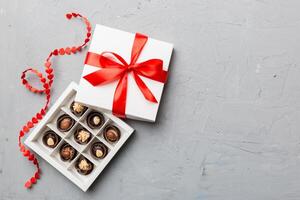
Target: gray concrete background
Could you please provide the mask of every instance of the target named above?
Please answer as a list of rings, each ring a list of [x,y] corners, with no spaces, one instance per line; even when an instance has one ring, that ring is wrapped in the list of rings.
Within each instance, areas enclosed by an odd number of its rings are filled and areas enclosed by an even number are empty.
[[[0,70],[1,111],[0,119],[0,200],[26,200],[57,199],[64,200],[95,199],[152,199],[239,200],[300,199],[300,40],[300,0],[175,0],[89,1],[29,0],[25,1],[9,0],[0,0]],[[17,141],[18,129],[44,104],[44,97],[30,93],[21,86],[19,75],[26,66],[37,66],[38,70],[51,49],[81,42],[84,33],[82,24],[76,20],[71,22],[65,21],[64,14],[69,11],[77,11],[87,16],[93,24],[99,23],[129,31],[146,33],[152,37],[174,43],[175,49],[171,65],[170,78],[166,88],[157,123],[151,124],[130,120],[126,121],[136,129],[136,133],[86,194],[84,193],[48,164],[41,160],[43,172],[42,178],[33,190],[29,191],[23,188],[24,181],[33,172],[33,168],[18,152]],[[54,60],[56,78],[54,83],[53,100],[57,98],[71,80],[79,81],[84,55],[84,53],[72,57],[66,56]]]

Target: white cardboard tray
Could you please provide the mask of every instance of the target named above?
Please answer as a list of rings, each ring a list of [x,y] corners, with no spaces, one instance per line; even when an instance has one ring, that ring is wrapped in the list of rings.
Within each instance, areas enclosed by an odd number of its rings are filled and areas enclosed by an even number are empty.
[[[86,191],[122,146],[133,132],[134,130],[122,120],[110,114],[104,112],[100,109],[89,107],[87,111],[80,117],[76,117],[69,109],[70,105],[74,100],[78,87],[76,83],[72,82],[63,93],[47,113],[30,135],[25,139],[25,144],[69,179],[70,180],[84,191]],[[90,129],[87,125],[85,120],[88,113],[93,110],[101,112],[105,118],[105,124],[99,129]],[[107,124],[112,124],[118,127],[121,132],[121,137],[117,142],[113,144],[106,141],[103,137],[102,132],[104,128]],[[73,134],[77,126],[82,126],[88,130],[93,136],[87,145],[80,145],[74,141]],[[81,156],[85,157],[94,164],[94,170],[88,175],[82,175],[78,173],[75,167],[75,161]],[[67,114],[75,120],[75,124],[70,131],[63,133],[58,130],[56,126],[56,119],[63,114]],[[108,148],[108,154],[102,159],[94,159],[90,153],[90,146],[94,141],[99,141],[105,144]],[[72,161],[68,162],[62,161],[59,154],[59,150],[62,144],[68,143],[78,151],[77,156]],[[53,130],[61,139],[58,145],[52,149],[44,145],[42,141],[42,137],[47,130]]]

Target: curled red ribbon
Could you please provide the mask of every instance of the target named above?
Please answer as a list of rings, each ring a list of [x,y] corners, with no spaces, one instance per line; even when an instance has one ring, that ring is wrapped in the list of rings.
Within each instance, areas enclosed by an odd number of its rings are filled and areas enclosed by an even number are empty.
[[[46,94],[46,102],[42,109],[26,123],[19,132],[18,143],[20,150],[24,157],[28,157],[26,158],[35,165],[36,169],[34,175],[27,180],[24,186],[27,188],[31,188],[37,181],[40,177],[41,170],[40,169],[38,160],[35,156],[30,150],[26,148],[22,141],[22,139],[25,135],[29,133],[32,128],[41,120],[46,113],[48,109],[51,97],[51,89],[54,77],[54,75],[51,61],[49,60],[54,56],[59,56],[75,54],[81,51],[83,47],[85,47],[90,40],[91,34],[91,25],[87,18],[78,13],[68,13],[66,15],[67,19],[77,18],[81,18],[85,24],[87,32],[86,37],[82,45],[76,46],[63,48],[55,49],[50,53],[46,60],[44,65],[45,67],[46,76],[37,70],[32,68],[29,68],[24,71],[21,76],[22,84],[30,91],[34,93]],[[26,73],[30,72],[34,74],[39,78],[43,88],[39,89],[34,87],[30,84],[26,78]]]
[[[136,32],[131,53],[131,60],[129,64],[119,55],[113,52],[104,52],[99,54],[88,52],[85,62],[85,64],[103,68],[82,77],[94,86],[111,83],[111,82],[119,80],[114,94],[113,105],[112,110],[113,114],[124,118],[125,114],[127,94],[127,85],[128,73],[132,73],[136,83],[146,100],[151,101],[149,102],[158,103],[155,97],[147,86],[144,82],[139,76],[143,76],[150,79],[163,83],[165,83],[167,79],[167,71],[163,71],[163,61],[160,59],[150,59],[141,63],[137,63],[137,61],[146,43],[147,43],[148,37]]]

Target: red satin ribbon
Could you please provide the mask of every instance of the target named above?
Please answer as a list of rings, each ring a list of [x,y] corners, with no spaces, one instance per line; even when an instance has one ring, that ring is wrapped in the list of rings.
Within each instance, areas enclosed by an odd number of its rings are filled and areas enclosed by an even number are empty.
[[[128,73],[132,73],[135,81],[140,90],[146,99],[151,102],[158,103],[155,97],[150,90],[139,76],[143,76],[150,79],[160,82],[165,83],[167,79],[167,71],[163,71],[163,61],[160,59],[152,59],[139,63],[137,61],[148,39],[148,37],[142,34],[136,33],[131,53],[131,60],[129,64],[119,55],[113,52],[104,52],[99,55],[99,54],[88,52],[85,62],[86,64],[102,68],[102,69],[91,73],[83,77],[94,86],[111,83],[111,82],[119,80],[114,95],[113,106],[112,108],[113,114],[125,118],[125,113],[127,94],[127,87]]]

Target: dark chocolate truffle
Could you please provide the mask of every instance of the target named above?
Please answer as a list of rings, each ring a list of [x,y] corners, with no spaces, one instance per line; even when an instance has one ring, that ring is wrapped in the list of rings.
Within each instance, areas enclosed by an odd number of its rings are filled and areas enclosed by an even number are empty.
[[[91,137],[91,133],[86,130],[87,129],[82,128],[78,128],[75,133],[74,136],[75,141],[80,144],[86,144],[90,141]]]
[[[69,115],[65,114],[64,114],[60,116],[57,121],[57,128],[62,132],[66,132],[70,130],[74,124],[75,123],[74,119],[72,119]]]
[[[83,114],[87,109],[87,107],[77,102],[72,102],[71,106],[70,107],[71,112],[76,116],[78,117],[82,115],[83,115]]]
[[[115,142],[119,140],[120,136],[120,131],[117,127],[113,125],[110,125],[106,127],[104,131],[104,135],[103,133],[105,139],[109,142]]]
[[[93,163],[92,163],[87,159],[84,157],[80,157],[77,161],[75,166],[78,172],[79,173],[83,175],[87,175],[91,173],[93,169],[94,165],[93,167]]]
[[[56,147],[60,140],[59,136],[54,132],[50,130],[48,131],[47,131],[43,137],[43,140],[42,138],[44,145],[45,145],[51,148],[52,148]]]
[[[93,143],[90,150],[91,150],[91,154],[94,155],[92,156],[98,159],[101,158],[101,159],[105,157],[107,155],[108,149],[102,142],[97,142]]]
[[[63,161],[70,161],[74,159],[77,153],[77,151],[70,145],[66,143],[66,144],[63,145],[60,150],[60,156]]]
[[[101,113],[97,112],[92,112],[88,114],[87,119],[87,123],[90,128],[94,129],[99,128],[103,125],[104,121],[105,120],[103,115]]]

